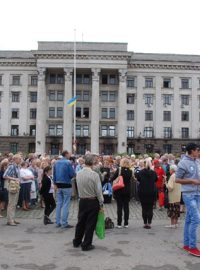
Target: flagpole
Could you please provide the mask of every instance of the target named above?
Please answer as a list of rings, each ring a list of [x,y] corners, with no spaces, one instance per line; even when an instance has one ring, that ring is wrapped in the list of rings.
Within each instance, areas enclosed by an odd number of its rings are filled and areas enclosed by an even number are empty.
[[[76,97],[76,29],[74,29],[74,97]],[[74,135],[73,142],[74,150],[74,154],[76,151],[76,102],[74,105]]]

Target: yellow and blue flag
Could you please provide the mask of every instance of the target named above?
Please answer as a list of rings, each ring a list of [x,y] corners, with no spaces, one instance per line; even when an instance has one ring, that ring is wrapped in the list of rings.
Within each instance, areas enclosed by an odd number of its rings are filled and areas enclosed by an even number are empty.
[[[72,106],[76,103],[77,97],[77,96],[74,97],[68,100],[67,105]]]

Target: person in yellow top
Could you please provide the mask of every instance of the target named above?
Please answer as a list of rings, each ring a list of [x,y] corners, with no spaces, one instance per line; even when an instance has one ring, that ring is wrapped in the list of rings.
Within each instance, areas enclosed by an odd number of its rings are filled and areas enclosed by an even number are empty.
[[[168,189],[168,193],[169,203],[167,214],[169,215],[167,216],[171,218],[171,225],[166,226],[166,227],[173,228],[177,228],[178,220],[178,219],[180,216],[180,209],[181,191],[181,185],[175,182],[176,175],[175,174],[177,167],[176,165],[171,165],[170,168],[170,177],[168,182],[165,182],[166,188]]]

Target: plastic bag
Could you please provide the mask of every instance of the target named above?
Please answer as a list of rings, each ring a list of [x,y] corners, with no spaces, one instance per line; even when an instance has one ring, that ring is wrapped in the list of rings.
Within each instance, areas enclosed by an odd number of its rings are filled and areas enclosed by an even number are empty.
[[[100,239],[104,239],[105,237],[105,218],[104,213],[103,211],[99,211],[97,220],[96,227],[95,231],[98,238]]]

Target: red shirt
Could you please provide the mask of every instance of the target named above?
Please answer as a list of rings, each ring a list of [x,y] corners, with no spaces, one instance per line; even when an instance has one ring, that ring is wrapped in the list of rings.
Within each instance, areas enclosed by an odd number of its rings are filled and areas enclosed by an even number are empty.
[[[161,166],[157,168],[154,168],[154,170],[156,173],[158,178],[156,184],[156,186],[158,189],[163,188],[164,184],[164,181],[163,176],[165,176],[165,172],[163,168]]]

